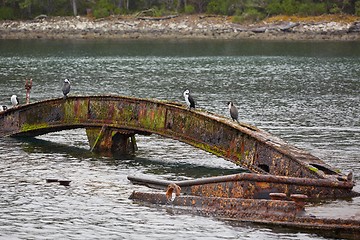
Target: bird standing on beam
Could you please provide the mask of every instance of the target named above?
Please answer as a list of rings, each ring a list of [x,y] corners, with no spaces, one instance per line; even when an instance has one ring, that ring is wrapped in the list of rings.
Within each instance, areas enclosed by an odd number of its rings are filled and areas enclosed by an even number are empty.
[[[189,90],[185,90],[183,94],[185,99],[185,101],[189,109],[191,110],[191,108],[194,108],[195,110],[195,102],[193,98],[190,94],[190,91]]]
[[[65,79],[63,85],[62,90],[64,97],[65,100],[67,96],[67,95],[70,91],[70,81],[67,79]]]
[[[19,103],[18,97],[16,95],[12,95],[10,100],[13,106],[14,107],[18,105]]]
[[[0,105],[0,112],[5,111],[7,110],[7,106],[4,105]]]
[[[239,124],[238,117],[238,110],[233,103],[234,102],[229,101],[231,102],[228,102],[229,112],[230,110],[230,115],[233,121],[237,121]]]

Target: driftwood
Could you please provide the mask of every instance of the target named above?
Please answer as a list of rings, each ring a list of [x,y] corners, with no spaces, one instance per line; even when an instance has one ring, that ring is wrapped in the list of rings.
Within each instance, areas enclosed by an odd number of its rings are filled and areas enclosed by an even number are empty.
[[[151,14],[153,15],[155,11],[156,10],[152,8],[150,9],[144,10],[140,12],[139,11],[136,15],[135,13],[135,18],[137,18],[144,14],[152,13]]]
[[[157,21],[166,20],[178,17],[178,15],[168,15],[170,16],[158,17],[138,17],[135,19],[144,20]]]
[[[172,15],[161,17],[141,16],[144,15],[155,15],[155,11],[157,11],[153,8],[145,10],[138,12],[135,16],[136,19],[141,20],[146,20],[157,21],[171,19],[179,16],[177,15]]]
[[[299,25],[299,23],[287,22],[285,23],[279,24],[275,24],[266,26],[256,27],[258,28],[249,29],[249,31],[251,31],[255,33],[262,33],[271,30],[287,31],[294,27]]]
[[[241,32],[246,32],[263,33],[270,30],[277,31],[281,31],[285,32],[290,30],[290,29],[299,25],[301,23],[286,22],[285,23],[277,24],[272,24],[266,25],[250,28],[242,26],[237,24],[233,24],[232,27],[238,31]]]
[[[218,15],[206,15],[202,16],[199,16],[199,19],[214,18],[219,16]]]
[[[42,14],[37,16],[33,19],[35,20],[39,20],[46,19],[48,16],[44,14]]]

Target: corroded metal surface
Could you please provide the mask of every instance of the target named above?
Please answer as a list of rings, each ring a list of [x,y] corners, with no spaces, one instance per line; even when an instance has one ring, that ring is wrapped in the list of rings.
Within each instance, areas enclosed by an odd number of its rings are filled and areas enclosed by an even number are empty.
[[[110,156],[116,154],[133,154],[137,149],[135,137],[135,131],[119,130],[114,130],[109,128],[105,125],[101,128],[86,128],[86,132],[88,139],[91,152],[100,152],[103,154],[109,154]]]
[[[294,217],[303,213],[304,209],[298,207],[296,203],[291,201],[272,201],[263,199],[259,200],[235,198],[204,197],[192,196],[178,196],[173,199],[175,200],[168,200],[165,193],[154,193],[138,192],[134,191],[130,197],[130,199],[156,204],[166,205],[172,205],[186,207],[193,207],[202,212],[203,213],[217,213],[218,215],[222,214],[235,217],[244,217],[255,219],[260,219],[265,217],[269,218],[275,216],[282,220]]]
[[[220,197],[204,197],[180,195],[169,201],[164,193],[155,193],[135,192],[135,190],[129,198],[137,201],[170,207],[173,210],[185,211],[207,216],[213,216],[230,221],[258,223],[289,227],[295,227],[299,229],[303,229],[321,231],[332,231],[338,235],[345,235],[356,240],[360,233],[360,221],[352,219],[319,218],[306,214],[305,208],[295,202],[291,201],[256,199],[228,198]]]
[[[135,183],[145,185],[152,188],[161,189],[165,189],[171,182],[181,187],[182,192],[189,195],[204,197],[219,197],[232,198],[259,199],[270,199],[270,193],[283,193],[287,196],[298,194],[304,194],[313,199],[318,199],[342,197],[352,197],[360,195],[352,190],[352,183],[344,181],[336,181],[329,179],[319,179],[299,178],[280,176],[255,174],[249,173],[238,174],[216,177],[212,177],[192,180],[178,181],[172,181],[153,179],[146,177],[132,176],[128,176],[129,180]]]
[[[201,110],[187,110],[185,106],[177,103],[155,100],[116,96],[73,96],[66,99],[55,99],[14,107],[0,114],[0,136],[34,136],[60,130],[79,128],[96,128],[101,129],[104,125],[107,129],[132,131],[136,134],[149,134],[153,133],[178,140],[192,145],[222,157],[257,173],[297,177],[332,179],[336,182],[347,177],[311,154],[288,144],[280,139],[256,127],[241,123],[235,123],[224,117]]]
[[[134,183],[146,185],[150,187],[160,189],[167,192],[140,192],[134,191],[129,198],[137,202],[161,205],[180,212],[189,212],[206,216],[212,216],[234,222],[247,222],[288,227],[320,233],[326,235],[330,233],[335,236],[357,239],[360,233],[360,221],[356,219],[322,218],[307,214],[306,209],[306,203],[312,199],[302,192],[311,193],[310,197],[315,198],[319,197],[317,191],[324,188],[323,195],[336,190],[334,189],[348,188],[348,192],[349,196],[356,196],[351,191],[351,185],[347,182],[337,183],[327,179],[307,179],[278,176],[243,173],[232,175],[180,181],[174,181],[160,180],[144,177],[128,176],[128,179]],[[169,189],[178,189],[178,191],[170,197]]]

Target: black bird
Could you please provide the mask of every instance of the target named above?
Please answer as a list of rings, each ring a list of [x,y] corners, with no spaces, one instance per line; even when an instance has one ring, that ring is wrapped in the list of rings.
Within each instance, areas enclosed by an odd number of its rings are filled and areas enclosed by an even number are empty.
[[[232,102],[231,101],[227,103],[229,108],[230,114],[231,117],[233,121],[235,121],[239,122],[238,119],[238,110]]]
[[[185,99],[185,101],[189,109],[194,108],[195,108],[195,102],[193,98],[190,94],[189,90],[185,90],[183,94]]]
[[[64,95],[64,99],[66,98],[68,93],[70,92],[70,81],[67,79],[65,79],[64,82],[62,89],[62,91]]]
[[[353,172],[351,169],[347,176],[347,180],[351,182],[353,181]]]

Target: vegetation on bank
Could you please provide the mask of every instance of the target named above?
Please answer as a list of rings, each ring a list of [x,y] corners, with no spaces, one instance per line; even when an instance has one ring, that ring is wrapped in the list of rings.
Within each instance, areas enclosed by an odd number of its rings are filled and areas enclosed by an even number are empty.
[[[318,16],[326,14],[347,14],[360,16],[360,0],[0,0],[0,19],[4,20],[7,19],[13,20],[18,19],[31,19],[39,15],[56,16],[62,16],[85,15],[97,18],[107,17],[111,15],[121,15],[139,13],[154,17],[158,17],[175,14],[197,14],[201,13],[231,16],[235,22],[254,21],[258,21],[267,17],[282,15],[306,17],[307,16]]]

